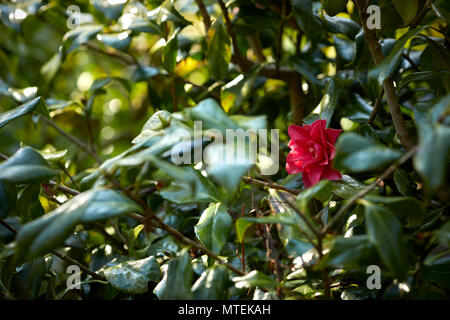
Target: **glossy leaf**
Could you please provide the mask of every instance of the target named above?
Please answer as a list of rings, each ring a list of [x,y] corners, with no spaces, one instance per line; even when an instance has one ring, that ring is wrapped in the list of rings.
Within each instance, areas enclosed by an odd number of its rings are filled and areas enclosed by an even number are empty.
[[[401,152],[389,148],[362,137],[354,133],[344,133],[339,138],[336,146],[337,152],[334,161],[334,166],[338,169],[344,169],[353,172],[365,172],[378,169],[385,167],[401,156]]]
[[[158,263],[154,257],[151,256],[144,259],[120,263],[112,267],[107,268],[103,271],[107,280],[113,286],[119,290],[127,293],[140,294],[148,291],[148,282],[158,282],[160,277],[160,268]]]
[[[224,246],[230,234],[232,222],[231,218],[227,211],[227,207],[221,203],[217,203],[215,204],[211,204],[202,214],[199,221],[195,227],[195,233],[197,237],[202,243],[206,247],[216,254],[220,254],[220,252]]]
[[[27,102],[16,108],[0,114],[0,129],[6,125],[10,122],[22,116],[35,112],[39,113],[48,118],[49,116],[46,104],[42,97],[37,97]]]
[[[381,258],[384,263],[399,281],[403,281],[406,277],[407,263],[402,228],[399,222],[389,209],[368,203],[366,204],[365,219],[366,229],[369,240],[376,248]]]
[[[39,153],[30,147],[23,147],[7,160],[0,164],[0,180],[8,181],[14,183],[26,183],[41,182],[49,179],[57,174],[57,172],[49,167],[47,163]]]

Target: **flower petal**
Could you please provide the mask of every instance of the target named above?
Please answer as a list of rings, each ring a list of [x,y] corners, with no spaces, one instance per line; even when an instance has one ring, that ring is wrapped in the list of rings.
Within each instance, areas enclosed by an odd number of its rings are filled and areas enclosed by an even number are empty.
[[[289,175],[296,174],[302,171],[300,165],[296,164],[295,160],[294,162],[286,162],[286,171],[287,171]]]
[[[317,184],[320,180],[322,174],[325,168],[325,166],[314,165],[310,165],[306,170],[308,173],[309,180],[311,184],[312,185],[313,185]]]
[[[337,139],[342,132],[344,130],[339,129],[335,129],[329,128],[330,129],[326,129],[326,134],[328,138],[329,143],[333,144],[334,145]]]
[[[296,140],[303,140],[307,139],[308,140],[310,139],[310,135],[308,130],[306,128],[296,125],[290,125],[288,128],[288,133],[291,139]]]
[[[325,135],[326,135],[325,131],[326,125],[326,120],[322,120],[320,119],[315,121],[315,122],[311,124],[311,136],[316,143],[324,144],[326,143],[326,139]]]
[[[338,180],[342,179],[340,172],[334,169],[330,166],[327,166],[323,172],[321,178],[322,179],[334,180]]]

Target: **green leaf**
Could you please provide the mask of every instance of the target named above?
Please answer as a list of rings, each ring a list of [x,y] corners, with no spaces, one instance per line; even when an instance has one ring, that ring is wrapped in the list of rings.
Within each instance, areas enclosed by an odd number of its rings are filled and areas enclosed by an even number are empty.
[[[450,247],[450,221],[447,221],[441,228],[433,232],[433,236],[432,241],[436,243],[439,243],[448,247]]]
[[[416,188],[417,188],[416,184],[408,174],[407,172],[402,169],[398,168],[393,173],[395,185],[400,193],[405,196],[414,196],[416,193]]]
[[[348,0],[321,0],[323,8],[326,11],[328,15],[333,16],[334,16],[343,11],[346,9],[347,1]]]
[[[221,300],[227,298],[227,294],[229,278],[228,273],[225,267],[221,265],[214,265],[213,267],[206,270],[202,274],[197,280],[192,287],[192,291],[194,295],[194,300]]]
[[[119,216],[126,213],[141,212],[142,210],[139,206],[121,194],[114,190],[106,189],[91,189],[72,198],[53,211],[41,217],[26,224],[21,228],[16,237],[18,256],[18,260],[22,261],[34,258],[40,256],[61,245],[66,238],[72,233],[77,225],[83,223],[91,223],[102,220]]]
[[[214,253],[218,255],[224,246],[230,234],[232,225],[232,220],[227,211],[227,207],[221,203],[210,204],[210,205],[202,214],[199,221],[194,229],[197,237],[202,243],[206,247]]]
[[[161,130],[165,128],[169,125],[171,120],[171,113],[165,110],[161,110],[154,113],[150,118],[144,125],[140,133],[137,137],[133,139],[132,144],[138,144],[142,142],[158,135]]]
[[[352,172],[365,172],[378,169],[383,168],[390,164],[401,156],[401,152],[397,151],[351,132],[342,134],[339,138],[336,146],[337,152],[334,161],[334,166],[338,169],[343,169]]]
[[[403,281],[406,277],[407,267],[406,253],[404,248],[402,228],[399,222],[389,209],[367,202],[365,205],[366,209],[365,216],[366,231],[370,241],[376,248],[384,263],[399,281]]]
[[[115,2],[113,1],[93,0],[93,5],[95,9],[101,12],[102,12],[106,19],[111,20],[116,20],[121,14],[126,1],[117,1]]]
[[[65,51],[65,56],[71,52],[80,46],[85,44],[92,38],[102,31],[103,27],[100,25],[81,25],[74,29],[69,31],[64,35],[63,40]]]
[[[187,114],[195,120],[202,121],[202,125],[203,129],[217,129],[225,133],[227,129],[237,129],[238,127],[236,123],[230,119],[219,104],[213,98],[209,98],[200,102],[196,107],[192,108],[186,109]]]
[[[342,179],[338,181],[331,181],[331,185],[332,184],[334,188],[333,187],[332,193],[344,199],[349,199],[355,195],[357,193],[366,187],[365,185],[353,178],[348,175],[343,174],[345,175],[342,175]]]
[[[131,80],[134,82],[148,81],[151,78],[160,74],[167,74],[167,72],[166,71],[155,67],[147,66],[141,66],[141,65],[136,67],[133,71],[131,75]]]
[[[225,78],[228,71],[228,67],[231,59],[231,54],[230,39],[225,29],[225,27],[222,21],[222,17],[218,17],[211,27],[208,32],[208,44],[207,59],[210,71],[213,77],[217,80],[221,80]]]
[[[243,276],[235,277],[232,279],[238,289],[246,289],[255,287],[268,288],[273,288],[277,286],[277,283],[274,278],[271,277],[256,270],[254,270]]]
[[[447,116],[450,109],[450,94],[449,94],[436,103],[428,112],[428,106],[425,114],[421,114],[417,108],[415,111],[415,115],[419,136],[419,149],[414,159],[414,165],[416,169],[422,176],[431,188],[435,188],[441,185],[446,181],[447,161],[450,148],[450,129],[448,126],[441,124],[439,118]]]
[[[46,275],[48,271],[48,267],[44,258],[40,257],[24,264],[18,268],[17,274],[16,272],[11,279],[10,287],[12,292],[13,291],[17,299],[27,300],[32,299],[37,299],[40,295],[40,290]]]
[[[5,218],[11,211],[15,209],[16,205],[17,198],[17,194],[15,186],[11,183],[4,181],[0,181],[0,220]]]
[[[383,82],[393,74],[400,62],[402,56],[403,50],[408,40],[415,36],[424,30],[424,27],[423,27],[410,30],[395,42],[393,49],[390,52],[384,59],[384,60],[373,69],[369,71],[368,76],[369,87],[373,96],[377,97],[379,90],[379,86],[382,86]]]
[[[304,190],[298,194],[296,198],[296,202],[299,206],[302,212],[308,212],[308,205],[310,201],[314,198],[316,198],[321,201],[325,201],[329,199],[332,189],[332,184],[327,180],[321,180],[320,182],[313,186]]]
[[[31,209],[33,204],[39,204],[39,198],[41,187],[39,183],[35,183],[27,186],[22,192],[17,202],[17,209],[18,213],[21,217],[21,223],[27,222],[36,218],[36,216],[32,216],[33,211]],[[40,216],[45,212],[41,212]]]
[[[244,240],[244,236],[246,231],[251,225],[256,224],[274,224],[272,223],[278,224],[296,226],[296,221],[289,215],[285,213],[280,213],[282,214],[278,214],[265,217],[241,217],[236,220],[236,232],[237,240],[240,244]]]
[[[128,293],[139,294],[147,292],[148,288],[148,282],[158,282],[160,278],[160,267],[154,256],[151,256],[144,259],[120,263],[112,267],[107,268],[103,271],[107,280],[114,287],[121,291]]]
[[[312,0],[292,0],[293,11],[294,13],[294,17],[296,21],[304,32],[306,36],[310,39],[314,47],[320,41],[322,34],[322,29],[323,27],[322,22],[318,16],[313,12],[312,4]]]
[[[154,294],[161,300],[189,300],[193,298],[193,295],[191,291],[191,286],[193,278],[193,270],[188,249],[183,249],[179,257],[172,259],[168,262],[167,270],[164,274],[163,278],[154,289]]]
[[[359,24],[350,19],[338,16],[332,17],[323,14],[323,20],[325,27],[329,32],[338,34],[342,34],[346,35],[350,39],[354,39],[359,32],[361,28]]]
[[[329,254],[325,258],[323,264],[329,266],[334,266],[338,268],[352,268],[359,269],[363,266],[370,264],[370,263],[376,255],[375,248],[369,241],[367,235],[357,235],[359,236],[348,237],[337,237]]]
[[[415,17],[418,11],[419,4],[419,0],[411,0],[407,1],[399,0],[393,0],[394,5],[398,13],[399,13],[403,20],[405,25],[409,24]]]
[[[447,246],[447,248],[436,249],[431,252],[425,259],[423,269],[423,277],[426,282],[433,282],[439,284],[439,286],[446,289],[450,288],[450,251]]]
[[[238,143],[232,142],[224,144],[219,144],[215,143],[209,146],[205,149],[204,156],[207,166],[206,171],[211,178],[220,184],[231,194],[235,192],[243,176],[244,176],[257,160],[256,149],[253,149],[254,153],[248,143],[241,144],[237,137]],[[241,137],[245,136],[243,129],[238,129],[241,131],[234,131],[237,133],[242,132]],[[248,134],[249,138],[252,134]],[[256,138],[255,134],[252,136]]]
[[[165,47],[164,45],[163,54],[163,64],[165,69],[169,73],[173,73],[177,62],[176,60],[177,56],[178,46],[178,32],[174,32],[174,33],[167,41]]]
[[[407,227],[419,227],[424,219],[425,217],[425,211],[423,203],[417,199],[412,197],[385,197],[373,195],[366,195],[365,199],[374,203],[380,204],[384,204],[390,211],[400,218],[406,217],[408,221]]]
[[[29,183],[46,181],[57,174],[57,172],[50,168],[47,163],[43,158],[40,153],[29,147],[25,147],[20,149],[12,156],[7,160],[0,164],[0,180],[8,181],[14,183]]]
[[[36,112],[48,118],[49,118],[49,114],[44,99],[41,97],[37,97],[23,104],[16,108],[0,114],[0,129],[10,122],[20,117],[32,112]]]

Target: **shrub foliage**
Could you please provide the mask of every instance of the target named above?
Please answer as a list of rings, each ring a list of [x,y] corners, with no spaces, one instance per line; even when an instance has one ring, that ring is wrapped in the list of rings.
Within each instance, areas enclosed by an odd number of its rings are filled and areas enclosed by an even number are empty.
[[[446,299],[450,293],[450,234],[448,176],[450,132],[450,61],[449,2],[444,0],[317,1],[313,0],[181,0],[111,1],[20,0],[0,3],[0,297],[7,299],[297,299]],[[264,161],[231,165],[200,162],[177,165],[170,160],[173,148],[188,150],[201,143],[205,150],[210,140],[200,138],[184,145],[178,129],[194,132],[194,121],[201,121],[203,129],[280,129],[279,172],[272,177],[260,174]],[[343,130],[336,143],[334,167],[342,173],[342,180],[325,180],[305,189],[301,173],[288,175],[285,169],[289,138],[287,126],[313,123],[316,119],[326,119],[328,127]],[[379,287],[372,271],[374,265],[379,267]],[[373,29],[373,22],[379,12],[380,29]]]

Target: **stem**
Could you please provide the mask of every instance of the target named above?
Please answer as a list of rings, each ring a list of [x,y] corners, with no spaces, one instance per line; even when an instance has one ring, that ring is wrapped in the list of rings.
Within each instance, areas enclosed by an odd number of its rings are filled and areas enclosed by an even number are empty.
[[[205,27],[206,32],[207,34],[211,26],[211,20],[206,8],[202,0],[195,0],[196,3],[202,16]]]
[[[405,154],[394,164],[387,169],[373,182],[364,189],[355,194],[352,198],[350,198],[346,204],[340,208],[336,214],[332,219],[327,226],[322,229],[321,234],[323,235],[327,233],[330,229],[332,227],[345,215],[347,211],[356,201],[364,196],[378,185],[381,181],[385,179],[396,169],[416,154],[419,148],[415,146]]]
[[[286,20],[286,16],[285,18],[286,12],[286,0],[282,0],[281,20],[280,27],[278,35],[277,43],[276,62],[276,68],[277,72],[279,71],[279,67],[282,51],[282,37]]]
[[[321,233],[317,230],[314,227],[304,213],[299,210],[294,204],[289,201],[288,200],[281,192],[277,192],[281,199],[285,202],[300,216],[307,226],[315,236],[319,239],[321,238]]]
[[[389,77],[384,81],[383,85],[387,101],[395,129],[402,145],[408,150],[412,149],[414,147],[414,143],[411,139],[406,128],[394,85],[393,80]],[[380,64],[384,59],[381,48],[379,44],[375,30],[372,30],[367,27],[367,15],[365,11],[365,1],[361,0],[355,0],[354,2],[357,6],[361,21],[364,31],[364,35],[376,65]]]
[[[368,121],[368,124],[372,124],[375,119],[377,114],[380,110],[382,105],[382,100],[384,93],[384,88],[382,87],[376,101],[375,102],[373,109]]]
[[[243,181],[246,183],[259,185],[261,186],[284,191],[293,195],[298,195],[299,193],[299,191],[290,189],[275,183],[263,181],[248,177],[243,177]]]
[[[227,31],[231,39],[232,45],[234,50],[234,54],[237,58],[237,60],[242,61],[246,60],[241,54],[238,47],[237,38],[235,33],[232,27],[231,21],[229,17],[227,8],[223,0],[218,0],[218,2],[221,8],[223,15],[225,19]]]
[[[55,124],[53,121],[41,115],[40,114],[40,119],[53,128],[59,133],[67,139],[76,145],[81,149],[90,155],[101,165],[102,161],[94,151],[85,143],[76,137],[68,133]]]
[[[432,4],[434,0],[428,0],[422,9],[416,16],[410,24],[410,26],[409,24],[410,29],[414,29],[420,22],[421,20],[426,14],[429,11]]]

